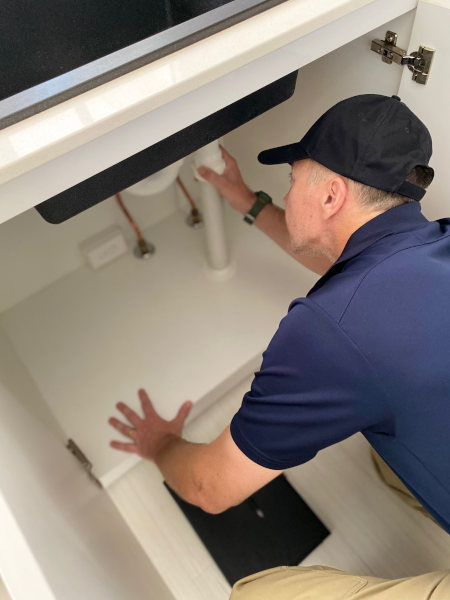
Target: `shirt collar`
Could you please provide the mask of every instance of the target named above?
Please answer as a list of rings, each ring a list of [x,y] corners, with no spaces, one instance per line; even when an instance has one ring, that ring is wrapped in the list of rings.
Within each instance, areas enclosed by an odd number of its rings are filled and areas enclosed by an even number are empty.
[[[428,221],[421,212],[421,205],[417,202],[412,202],[397,206],[378,215],[363,225],[351,235],[342,253],[333,266],[345,261],[357,255],[363,250],[385,236],[410,230],[423,225]]]
[[[308,295],[321,286],[338,270],[337,266],[347,261],[357,255],[377,241],[386,236],[414,229],[422,226],[429,221],[421,214],[421,205],[417,202],[411,202],[397,206],[378,215],[360,227],[351,235],[346,244],[343,251],[337,260],[330,268],[317,282]]]

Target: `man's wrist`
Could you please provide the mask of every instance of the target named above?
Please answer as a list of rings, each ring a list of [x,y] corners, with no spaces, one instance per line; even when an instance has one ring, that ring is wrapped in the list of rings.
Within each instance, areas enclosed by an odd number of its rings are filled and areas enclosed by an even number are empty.
[[[254,204],[257,198],[256,193],[249,190],[249,194],[245,197],[245,201],[243,202],[242,207],[240,211],[242,215],[244,215],[248,213],[251,208]]]
[[[156,465],[162,460],[164,456],[170,449],[173,445],[180,441],[183,441],[181,437],[171,433],[168,433],[161,439],[155,448],[153,452],[153,456],[148,458],[154,461]]]
[[[265,191],[259,191],[254,193],[255,200],[253,204],[245,214],[244,217],[244,221],[250,225],[254,225],[253,224],[260,213],[268,204],[272,204],[272,199]]]

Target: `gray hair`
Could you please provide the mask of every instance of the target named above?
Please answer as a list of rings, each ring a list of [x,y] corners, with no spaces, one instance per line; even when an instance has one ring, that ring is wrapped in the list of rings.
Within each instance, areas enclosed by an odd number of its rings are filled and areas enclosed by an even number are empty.
[[[416,201],[412,199],[393,192],[389,192],[363,184],[349,178],[343,177],[349,184],[353,193],[360,203],[361,207],[373,210],[381,210],[385,211],[399,205]],[[427,170],[420,166],[415,166],[405,180],[426,189],[431,182],[432,178]],[[315,162],[309,174],[308,183],[315,186],[325,178],[336,174],[319,163]]]

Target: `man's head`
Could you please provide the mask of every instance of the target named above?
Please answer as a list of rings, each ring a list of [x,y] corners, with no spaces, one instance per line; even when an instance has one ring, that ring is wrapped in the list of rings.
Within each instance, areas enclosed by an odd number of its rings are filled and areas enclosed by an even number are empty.
[[[414,200],[398,194],[367,186],[334,172],[311,159],[302,159],[293,163],[290,175],[291,183],[290,188],[284,199],[287,225],[293,248],[296,252],[313,256],[325,256],[331,263],[337,259],[351,234],[362,225],[381,213],[394,207]],[[417,166],[406,179],[412,183],[424,188],[430,183],[429,173]]]
[[[420,200],[433,177],[433,170],[427,165],[432,152],[431,137],[425,125],[396,97],[367,94],[353,97],[340,102],[331,108],[318,119],[299,142],[261,152],[257,158],[264,164],[290,163],[292,167],[293,184],[286,197],[286,218],[294,247],[313,254],[323,252],[320,239],[324,238],[327,245],[333,236],[340,239],[353,231],[378,214],[405,202]]]

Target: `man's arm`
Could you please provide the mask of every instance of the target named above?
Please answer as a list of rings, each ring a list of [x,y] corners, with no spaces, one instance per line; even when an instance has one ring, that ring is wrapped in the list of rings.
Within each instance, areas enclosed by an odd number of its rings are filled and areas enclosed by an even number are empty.
[[[256,199],[255,194],[248,187],[243,180],[236,160],[220,145],[226,168],[221,176],[214,171],[204,166],[197,168],[200,175],[210,183],[215,186],[221,195],[227,200],[231,207],[244,215],[249,211]],[[284,209],[270,203],[260,212],[255,221],[255,226],[267,235],[284,250],[309,270],[322,275],[328,270],[331,264],[327,259],[302,255],[293,252],[285,219]]]
[[[282,471],[265,468],[252,461],[237,447],[230,434],[230,426],[227,427],[220,436],[210,444],[194,444],[175,437],[167,441],[154,460],[168,483],[179,495],[208,512],[216,514],[241,503],[256,491],[278,476]]]
[[[228,426],[218,438],[209,444],[199,444],[188,442],[181,437],[183,425],[192,407],[192,403],[187,402],[182,405],[176,417],[171,421],[166,421],[157,415],[144,389],[139,391],[144,418],[139,416],[125,404],[119,403],[117,407],[130,423],[125,423],[114,418],[108,420],[112,426],[131,440],[127,443],[116,441],[111,442],[111,446],[117,449],[137,454],[154,462],[160,470],[169,486],[186,501],[201,507],[208,512],[216,514],[238,504],[279,475],[282,471],[265,468],[250,460],[234,443]]]

